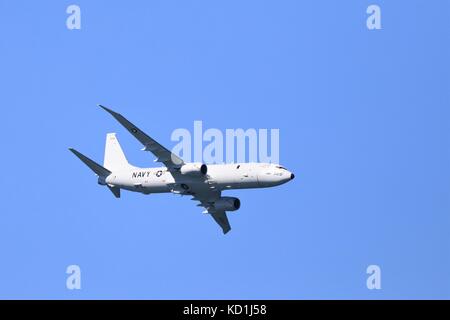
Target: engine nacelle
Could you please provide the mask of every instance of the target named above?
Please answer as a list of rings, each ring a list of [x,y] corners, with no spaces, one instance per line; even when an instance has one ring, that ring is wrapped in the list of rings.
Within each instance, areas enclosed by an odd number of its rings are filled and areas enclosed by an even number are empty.
[[[208,170],[207,165],[200,163],[190,163],[183,165],[180,169],[180,173],[184,175],[206,175]]]
[[[231,211],[235,211],[239,209],[241,205],[241,204],[239,199],[234,197],[221,197],[221,198],[214,202],[214,208],[217,210]]]

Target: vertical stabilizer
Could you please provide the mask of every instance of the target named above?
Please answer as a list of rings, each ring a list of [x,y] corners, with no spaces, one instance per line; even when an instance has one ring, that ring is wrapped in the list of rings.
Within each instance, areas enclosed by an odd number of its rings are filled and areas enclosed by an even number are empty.
[[[129,168],[130,166],[127,160],[117,139],[115,133],[108,133],[106,137],[105,151],[104,160],[104,167],[111,171],[118,171]]]

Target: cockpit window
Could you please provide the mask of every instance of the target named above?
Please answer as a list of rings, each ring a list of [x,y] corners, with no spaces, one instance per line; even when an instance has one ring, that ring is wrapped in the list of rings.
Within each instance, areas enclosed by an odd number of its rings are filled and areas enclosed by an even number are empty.
[[[276,168],[280,169],[287,170],[287,169],[281,166],[276,166]]]
[[[240,165],[239,165],[235,168],[238,169],[240,168]]]

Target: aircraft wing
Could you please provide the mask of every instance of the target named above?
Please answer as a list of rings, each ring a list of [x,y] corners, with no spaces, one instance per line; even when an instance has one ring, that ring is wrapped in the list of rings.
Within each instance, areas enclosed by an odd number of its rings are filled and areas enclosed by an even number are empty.
[[[167,149],[142,131],[120,114],[113,111],[101,105],[98,105],[102,108],[109,113],[121,124],[138,140],[144,145],[144,151],[150,151],[158,158],[154,161],[162,162],[169,170],[180,168],[185,162],[179,157]]]
[[[192,199],[193,200],[200,201],[200,204],[197,206],[201,206],[205,208],[207,213],[209,213],[216,222],[221,227],[224,234],[228,233],[231,229],[227,216],[226,211],[222,210],[216,210],[213,206],[214,201],[221,197],[221,192],[219,191],[206,190],[197,194],[196,192]]]
[[[215,211],[217,212],[212,212],[211,215],[216,222],[220,225],[222,229],[224,234],[228,233],[231,229],[231,227],[230,225],[225,211]]]

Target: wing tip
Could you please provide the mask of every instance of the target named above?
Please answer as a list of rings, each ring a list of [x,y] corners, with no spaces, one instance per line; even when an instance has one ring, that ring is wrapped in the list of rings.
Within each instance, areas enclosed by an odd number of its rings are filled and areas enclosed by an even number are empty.
[[[100,104],[97,104],[97,106],[103,109],[109,113],[114,114],[112,113],[116,113],[115,112],[108,108]]]

